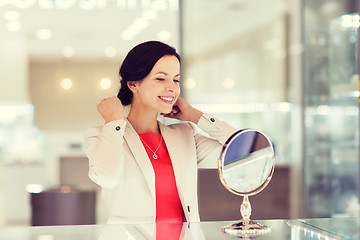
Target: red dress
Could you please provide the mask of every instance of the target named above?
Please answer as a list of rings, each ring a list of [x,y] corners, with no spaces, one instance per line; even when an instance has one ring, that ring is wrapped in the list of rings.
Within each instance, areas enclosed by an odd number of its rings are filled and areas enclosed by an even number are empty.
[[[156,207],[156,240],[165,239],[179,239],[181,233],[182,225],[178,223],[184,222],[184,214],[176,185],[174,173],[170,157],[165,143],[160,134],[149,132],[150,133],[139,134],[140,138],[152,164],[155,174]],[[153,153],[151,150],[155,151],[159,145],[161,139],[162,142],[158,150],[156,151],[157,159],[153,159]],[[178,224],[164,224],[169,222]]]

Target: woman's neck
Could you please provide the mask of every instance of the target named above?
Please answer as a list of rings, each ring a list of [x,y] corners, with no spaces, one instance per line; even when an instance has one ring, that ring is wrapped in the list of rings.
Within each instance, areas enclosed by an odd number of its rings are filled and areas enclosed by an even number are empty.
[[[158,126],[157,119],[158,113],[144,109],[141,110],[136,108],[131,107],[129,114],[127,118],[137,133],[140,134],[149,132],[153,132],[157,134],[161,134]]]

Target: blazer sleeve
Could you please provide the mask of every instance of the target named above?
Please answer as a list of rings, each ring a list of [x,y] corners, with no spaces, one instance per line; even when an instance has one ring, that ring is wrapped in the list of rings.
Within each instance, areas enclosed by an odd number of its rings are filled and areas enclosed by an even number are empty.
[[[124,141],[123,137],[126,123],[127,122],[123,119],[110,122],[101,127],[96,127],[90,128],[85,132],[84,141],[85,153],[89,160],[89,178],[102,187],[109,188],[114,188],[117,184],[117,180],[123,169],[124,159],[123,145]]]
[[[226,123],[217,119],[209,114],[204,113],[200,119],[198,123],[198,127],[207,134],[210,136],[206,136],[200,133],[195,134],[196,150],[197,151],[198,167],[203,168],[217,168],[217,162],[220,156],[221,151],[223,146],[229,137],[234,134],[237,130]]]

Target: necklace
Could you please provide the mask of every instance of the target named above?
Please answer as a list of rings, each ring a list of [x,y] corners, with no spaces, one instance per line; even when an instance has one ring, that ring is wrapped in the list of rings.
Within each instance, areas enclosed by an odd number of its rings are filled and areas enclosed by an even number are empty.
[[[162,142],[163,136],[162,138],[162,134],[161,137],[160,142],[156,150],[154,152],[143,139],[139,134],[139,136],[141,140],[151,151],[152,153],[153,151],[153,159],[157,159],[158,157],[156,153],[160,147]]]

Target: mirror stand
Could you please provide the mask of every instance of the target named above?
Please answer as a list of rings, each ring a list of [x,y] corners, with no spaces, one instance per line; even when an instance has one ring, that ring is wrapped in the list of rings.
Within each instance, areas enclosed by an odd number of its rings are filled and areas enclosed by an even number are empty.
[[[241,237],[247,239],[261,235],[269,233],[272,229],[268,227],[254,221],[250,220],[251,212],[251,205],[249,199],[247,195],[244,195],[242,205],[241,203],[240,211],[242,216],[242,220],[238,222],[222,227],[222,231],[227,234],[236,236]]]
[[[243,196],[243,201],[240,208],[242,221],[231,224],[222,227],[222,231],[227,234],[235,236],[244,239],[249,239],[257,236],[267,234],[272,229],[254,221],[250,220],[252,209],[249,201],[249,197],[262,191],[269,183],[273,175],[275,163],[274,152],[272,145],[268,137],[258,131],[251,129],[243,129],[232,135],[226,142],[221,152],[218,164],[219,178],[225,188],[235,195]]]

